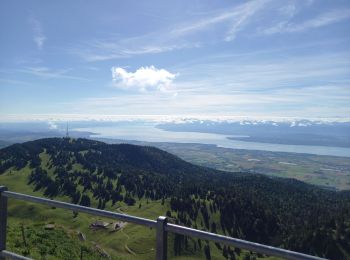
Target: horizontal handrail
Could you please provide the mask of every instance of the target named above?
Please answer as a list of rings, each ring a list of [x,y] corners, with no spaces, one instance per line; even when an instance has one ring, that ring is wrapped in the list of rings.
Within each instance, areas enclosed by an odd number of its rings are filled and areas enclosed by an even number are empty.
[[[165,227],[166,231],[183,235],[200,238],[200,239],[209,240],[220,243],[260,253],[267,255],[275,256],[280,257],[287,259],[300,260],[307,260],[311,259],[316,260],[324,259],[317,257],[313,256],[292,251],[274,247],[252,242],[221,235],[209,232],[199,230],[173,224],[168,223]]]
[[[162,237],[166,240],[167,238],[167,232],[170,232],[187,236],[201,238],[199,239],[209,240],[220,243],[264,254],[271,256],[275,256],[293,260],[299,259],[304,260],[324,260],[324,258],[317,257],[288,250],[265,245],[248,241],[230,237],[208,232],[190,228],[188,227],[167,223],[166,217],[159,217],[156,221],[139,217],[104,210],[87,207],[70,203],[18,193],[4,190],[0,191],[0,195],[5,197],[37,203],[38,203],[79,212],[86,213],[98,216],[120,220],[157,229],[157,236]],[[166,259],[166,243],[161,243],[161,241],[157,241],[157,255],[157,259]],[[23,257],[8,251],[4,250],[0,252],[0,257],[8,257],[12,259],[22,259],[27,260],[30,258]],[[158,254],[161,250],[162,254]]]
[[[0,257],[8,258],[16,260],[33,260],[30,258],[28,258],[24,256],[20,255],[17,254],[6,250],[2,250],[4,251],[0,251]]]
[[[150,227],[156,227],[156,221],[138,217],[109,211],[87,207],[70,203],[63,202],[29,195],[8,191],[4,191],[2,194],[7,197],[21,200],[33,202],[47,205],[71,210],[84,213],[92,214],[98,216],[110,218],[114,219],[115,218],[123,221]]]

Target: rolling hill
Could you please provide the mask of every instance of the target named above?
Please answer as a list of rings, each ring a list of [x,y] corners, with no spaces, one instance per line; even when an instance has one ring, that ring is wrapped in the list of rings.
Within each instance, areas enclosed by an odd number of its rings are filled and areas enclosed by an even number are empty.
[[[168,215],[176,223],[253,241],[286,248],[333,259],[348,259],[350,255],[350,192],[337,192],[327,190],[295,180],[271,177],[241,172],[224,172],[191,164],[169,153],[153,147],[124,144],[111,144],[85,139],[47,138],[9,146],[0,150],[0,185],[6,185],[12,190],[70,201],[77,204],[127,212],[136,215],[153,218],[159,215]],[[123,233],[117,232],[112,234],[101,232],[97,234],[85,227],[91,219],[81,214],[68,217],[58,210],[53,213],[33,209],[33,205],[20,206],[15,203],[10,209],[10,215],[14,217],[14,225],[23,222],[24,216],[31,216],[32,222],[29,226],[34,228],[36,224],[51,221],[61,223],[60,227],[73,241],[72,229],[79,229],[79,225],[84,225],[80,229],[87,233],[89,245],[86,250],[97,253],[92,248],[90,238],[98,239],[99,244],[113,257],[117,256],[134,259],[151,259],[155,256],[150,252],[154,242],[154,234],[149,231],[142,232],[131,226],[122,230],[128,237],[128,245],[122,237]],[[185,256],[192,259],[208,257],[208,250],[212,259],[254,259],[262,256],[195,239],[175,235],[171,239],[171,255],[180,259]],[[42,252],[34,249],[27,254],[50,255],[49,251]],[[126,243],[124,247],[111,244],[111,240]],[[61,222],[58,217],[68,220],[73,218],[74,224]],[[14,236],[21,231],[13,227]],[[51,251],[51,255],[58,257],[57,253]],[[153,237],[146,241],[144,237]],[[14,245],[14,240],[9,245]]]

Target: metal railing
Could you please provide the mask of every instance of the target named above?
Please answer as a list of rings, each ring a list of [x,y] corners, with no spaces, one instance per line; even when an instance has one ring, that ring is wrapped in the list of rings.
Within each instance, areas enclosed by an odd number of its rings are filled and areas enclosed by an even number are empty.
[[[0,185],[0,259],[4,259],[8,258],[13,259],[30,259],[6,250],[7,209],[7,203],[9,198],[32,202],[49,205],[54,207],[61,208],[108,218],[121,220],[127,222],[149,227],[156,229],[156,260],[167,260],[167,244],[168,232],[212,241],[271,256],[281,257],[286,259],[319,260],[325,258],[321,258],[292,251],[251,242],[243,240],[208,232],[173,224],[167,222],[167,218],[163,216],[158,217],[156,221],[129,215],[108,211],[78,205],[24,194],[8,191],[6,187]]]

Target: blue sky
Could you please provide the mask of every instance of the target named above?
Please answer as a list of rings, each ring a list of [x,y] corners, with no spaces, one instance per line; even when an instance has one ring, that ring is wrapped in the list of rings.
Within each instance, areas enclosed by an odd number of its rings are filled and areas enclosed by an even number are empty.
[[[5,121],[10,118],[65,117],[72,115],[79,119],[87,115],[98,118],[104,115],[125,115],[132,118],[141,115],[242,116],[255,117],[260,116],[318,118],[350,118],[350,1],[302,0],[211,1],[30,1],[4,0],[0,2],[0,120]]]

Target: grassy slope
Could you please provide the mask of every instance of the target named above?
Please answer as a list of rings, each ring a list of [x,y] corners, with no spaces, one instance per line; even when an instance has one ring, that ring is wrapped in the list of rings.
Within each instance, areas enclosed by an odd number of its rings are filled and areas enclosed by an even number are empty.
[[[43,226],[48,223],[54,223],[59,226],[64,226],[67,230],[76,231],[80,231],[85,234],[89,242],[95,242],[103,247],[106,251],[112,255],[116,255],[125,256],[124,259],[134,259],[134,257],[129,257],[130,254],[125,250],[126,234],[131,236],[127,242],[129,247],[137,251],[146,253],[144,259],[152,259],[155,254],[151,251],[144,248],[156,240],[152,231],[146,228],[129,224],[125,228],[123,232],[117,232],[111,233],[106,230],[102,230],[92,231],[88,226],[95,220],[101,218],[79,213],[77,218],[73,218],[73,212],[60,209],[53,209],[49,207],[36,204],[12,200],[10,200],[9,207],[9,222],[10,226],[15,226],[21,223],[28,225],[42,223]],[[41,192],[33,192],[32,187],[25,185],[29,170],[27,167],[19,172],[12,171],[12,173],[7,172],[0,177],[1,185],[5,185],[11,190],[38,196],[42,196]],[[160,203],[151,202],[148,204],[144,203],[143,211],[139,211],[139,215],[144,217],[155,218],[161,210]],[[134,214],[135,209],[121,205],[129,214]],[[137,243],[141,239],[145,239],[149,243]],[[67,198],[62,197],[56,199],[67,201]],[[108,222],[112,222],[112,220],[102,219]],[[137,237],[132,235],[137,233]],[[106,208],[111,209],[111,207]]]
[[[58,237],[58,239],[69,240],[72,247],[79,248],[82,244],[78,239],[77,232],[79,231],[86,235],[87,240],[84,245],[93,250],[97,244],[111,255],[113,259],[155,259],[155,231],[145,227],[131,224],[127,224],[122,231],[112,232],[108,230],[101,230],[93,231],[88,226],[95,220],[100,218],[93,216],[79,213],[77,217],[73,219],[73,212],[60,209],[55,209],[42,205],[13,200],[9,200],[9,232],[8,249],[18,253],[23,254],[23,241],[19,226],[23,224],[28,233],[38,233],[43,232],[45,224],[54,223],[57,228],[53,231],[45,231],[48,240],[52,237]],[[143,199],[136,202],[135,206],[128,206],[121,201],[112,207],[109,202],[106,206],[106,210],[116,211],[151,219],[155,219],[160,215],[164,215],[169,208],[169,202],[166,200],[163,206],[160,201],[147,201]],[[28,166],[18,171],[10,169],[2,175],[0,175],[0,185],[6,185],[10,190],[36,196],[43,196],[40,191],[34,192],[33,187],[27,184],[27,178],[31,170]],[[204,259],[204,253],[197,251],[195,255],[185,255],[178,257],[173,257],[173,236],[169,235],[169,255],[171,259]],[[210,243],[212,259],[223,259],[221,253],[212,242]],[[42,163],[42,167],[50,172],[46,165],[49,160],[49,155],[44,152],[40,156]],[[39,258],[40,247],[34,247],[31,251],[31,256]],[[69,201],[67,197],[59,197],[58,200]],[[98,253],[92,254],[92,259],[96,259]],[[101,219],[107,222],[114,222],[110,219]],[[55,236],[50,235],[50,232],[55,232]],[[80,168],[79,164],[73,167]],[[97,205],[95,200],[92,205]],[[22,247],[17,246],[22,243]],[[245,253],[243,251],[241,258]],[[142,206],[139,208],[140,202]]]

